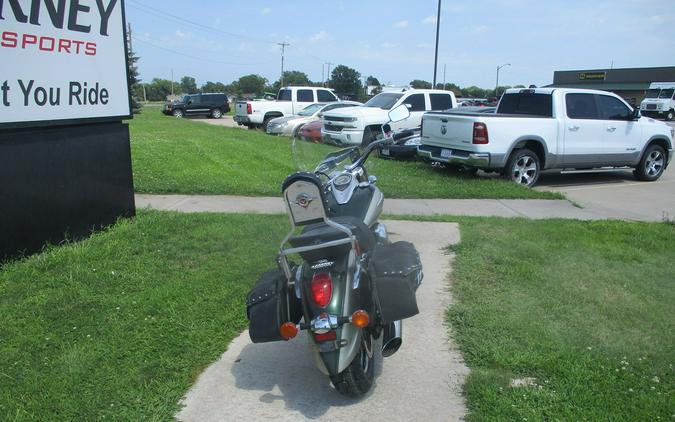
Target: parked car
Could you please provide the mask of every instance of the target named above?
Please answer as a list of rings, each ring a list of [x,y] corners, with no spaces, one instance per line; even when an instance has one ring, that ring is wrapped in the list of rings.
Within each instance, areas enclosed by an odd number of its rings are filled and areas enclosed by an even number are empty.
[[[259,127],[266,131],[268,123],[275,118],[297,114],[301,110],[313,103],[327,103],[339,101],[338,97],[330,89],[318,87],[284,87],[279,90],[275,101],[264,100],[254,101],[238,101],[235,108],[236,112],[234,119],[239,125],[243,125],[251,129]]]
[[[675,130],[662,122],[640,116],[639,109],[633,109],[618,96],[605,91],[578,89],[539,88],[535,89],[508,89],[502,97],[495,114],[483,113],[427,112],[422,121],[423,136],[417,154],[428,160],[477,169],[500,172],[506,177],[518,183],[529,186],[536,185],[541,169],[562,169],[568,172],[601,168],[633,168],[635,176],[640,180],[651,181],[658,179],[672,159]]]
[[[309,141],[316,143],[321,143],[321,130],[323,126],[322,120],[318,120],[311,122],[304,125],[300,128],[299,137],[304,140]]]
[[[191,94],[183,96],[180,100],[172,102],[165,103],[162,112],[167,115],[173,115],[174,117],[181,118],[185,116],[205,115],[214,118],[220,118],[224,114],[229,112],[230,108],[227,96],[223,93],[204,93],[200,94]]]
[[[393,133],[394,144],[380,145],[378,148],[378,157],[385,159],[390,159],[407,160],[416,159],[418,146],[421,144],[421,127],[416,128],[400,130]]]
[[[268,122],[266,130],[268,134],[288,136],[297,136],[300,128],[305,124],[316,120],[320,120],[324,112],[340,108],[359,106],[363,103],[351,101],[342,101],[334,103],[315,103],[308,106],[301,110],[295,115],[274,118]]]
[[[650,84],[650,87],[646,94],[645,98],[640,105],[642,115],[656,118],[657,117],[661,117],[668,121],[675,119],[675,82],[656,82]]]
[[[357,145],[370,143],[380,134],[382,125],[388,122],[388,111],[401,104],[405,104],[410,113],[409,117],[401,121],[391,124],[394,130],[413,128],[419,126],[424,112],[432,110],[445,110],[457,107],[455,96],[451,91],[422,89],[402,89],[398,91],[389,91],[378,94],[372,98],[362,106],[341,110],[336,110],[324,113],[322,135],[324,142],[339,145]]]

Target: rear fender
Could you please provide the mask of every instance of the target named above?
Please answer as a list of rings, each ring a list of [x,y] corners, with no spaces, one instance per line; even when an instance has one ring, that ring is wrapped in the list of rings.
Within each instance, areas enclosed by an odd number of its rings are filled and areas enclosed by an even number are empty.
[[[355,253],[351,250],[347,255],[335,260],[330,268],[311,269],[311,264],[306,264],[308,269],[305,273],[301,285],[301,295],[305,322],[309,323],[323,313],[339,316],[348,316],[358,309],[363,309],[368,302],[367,290],[364,283],[356,289],[353,288],[354,274],[356,270]],[[359,351],[361,340],[361,330],[353,326],[348,322],[336,329],[337,337],[335,343],[341,347],[327,347],[332,350],[324,351],[326,346],[315,341],[310,328],[309,337],[316,355],[316,363],[320,370],[330,375],[337,375],[348,367]],[[333,283],[332,296],[329,304],[324,308],[317,305],[313,300],[310,286],[313,275],[322,272],[329,272]]]

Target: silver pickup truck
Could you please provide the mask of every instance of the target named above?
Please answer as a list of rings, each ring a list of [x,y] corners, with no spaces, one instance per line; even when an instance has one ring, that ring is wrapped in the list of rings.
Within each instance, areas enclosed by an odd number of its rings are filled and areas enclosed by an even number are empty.
[[[585,170],[603,168],[633,168],[635,176],[640,180],[652,181],[658,179],[672,159],[674,130],[663,122],[642,116],[617,95],[603,91],[576,89],[538,88],[536,89],[508,89],[502,97],[495,114],[483,113],[464,113],[459,111],[428,112],[423,115],[421,143],[417,154],[424,159],[468,168],[499,172],[517,183],[531,186],[536,183],[542,169]]]

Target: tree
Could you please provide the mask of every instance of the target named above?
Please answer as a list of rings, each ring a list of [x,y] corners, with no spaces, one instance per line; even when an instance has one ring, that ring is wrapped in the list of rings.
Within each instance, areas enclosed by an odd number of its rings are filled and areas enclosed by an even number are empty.
[[[128,73],[127,71],[128,79],[129,94],[131,99],[133,113],[139,113],[142,107],[139,100],[144,97],[138,95],[142,90],[141,79],[138,77],[139,75],[137,64],[139,58],[133,51],[130,36],[127,40],[128,44],[127,47],[128,54],[127,61]]]
[[[480,88],[475,86],[467,87],[461,89],[462,97],[467,98],[485,98],[494,91],[492,90],[488,90]]]
[[[244,94],[258,94],[263,93],[267,84],[267,79],[259,75],[255,74],[251,74],[238,78],[240,79],[236,82],[238,86],[238,92]]]
[[[340,95],[352,98],[359,98],[362,94],[362,86],[360,78],[361,76],[359,72],[344,65],[338,65],[331,71],[330,87],[334,89]]]
[[[165,101],[167,97],[171,92],[172,81],[164,79],[154,78],[149,84],[145,84],[147,100],[152,101]]]
[[[284,86],[311,86],[312,84],[308,77],[306,73],[299,71],[284,71],[283,76],[284,74],[283,81]],[[270,88],[272,91],[277,92],[281,87],[281,79],[278,79]]]
[[[180,86],[180,90],[185,94],[191,94],[196,93],[199,91],[198,90],[195,78],[187,76],[185,76],[181,78]]]
[[[381,86],[381,84],[377,78],[371,75],[366,79],[366,85],[369,86]]]
[[[207,81],[206,83],[202,85],[201,90],[201,92],[208,93],[228,93],[228,91],[226,87],[223,83],[219,82],[215,82]]]
[[[427,81],[416,79],[412,81],[411,80],[410,85],[411,87],[417,89],[431,89],[432,87],[432,83]]]

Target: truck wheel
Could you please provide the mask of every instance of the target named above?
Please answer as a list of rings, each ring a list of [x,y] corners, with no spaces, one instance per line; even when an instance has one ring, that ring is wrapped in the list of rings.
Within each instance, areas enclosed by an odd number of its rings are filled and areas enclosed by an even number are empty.
[[[217,108],[211,111],[211,117],[217,119],[221,118],[223,114],[221,110]]]
[[[651,145],[646,150],[634,172],[634,176],[639,180],[646,181],[655,181],[661,176],[664,170],[666,162],[666,157],[664,149],[658,145]]]
[[[295,140],[295,138],[299,138],[300,131],[301,129],[304,125],[299,125],[298,127],[294,129],[292,136]]]
[[[671,111],[670,109],[666,115],[665,120],[668,121],[672,121],[675,117],[675,111],[671,109]]]
[[[363,148],[367,147],[368,145],[374,141],[374,137],[372,133],[372,131],[370,127],[366,127],[364,131],[361,146]]]
[[[276,116],[272,117],[265,117],[262,124],[262,128],[263,132],[266,132],[269,121],[276,117]]]
[[[540,172],[540,163],[539,158],[536,153],[528,149],[520,149],[513,152],[510,157],[504,170],[503,175],[516,183],[530,187],[535,185],[538,180]]]
[[[184,117],[184,112],[182,110],[178,109],[177,109],[173,111],[172,115],[177,118],[181,118]]]

